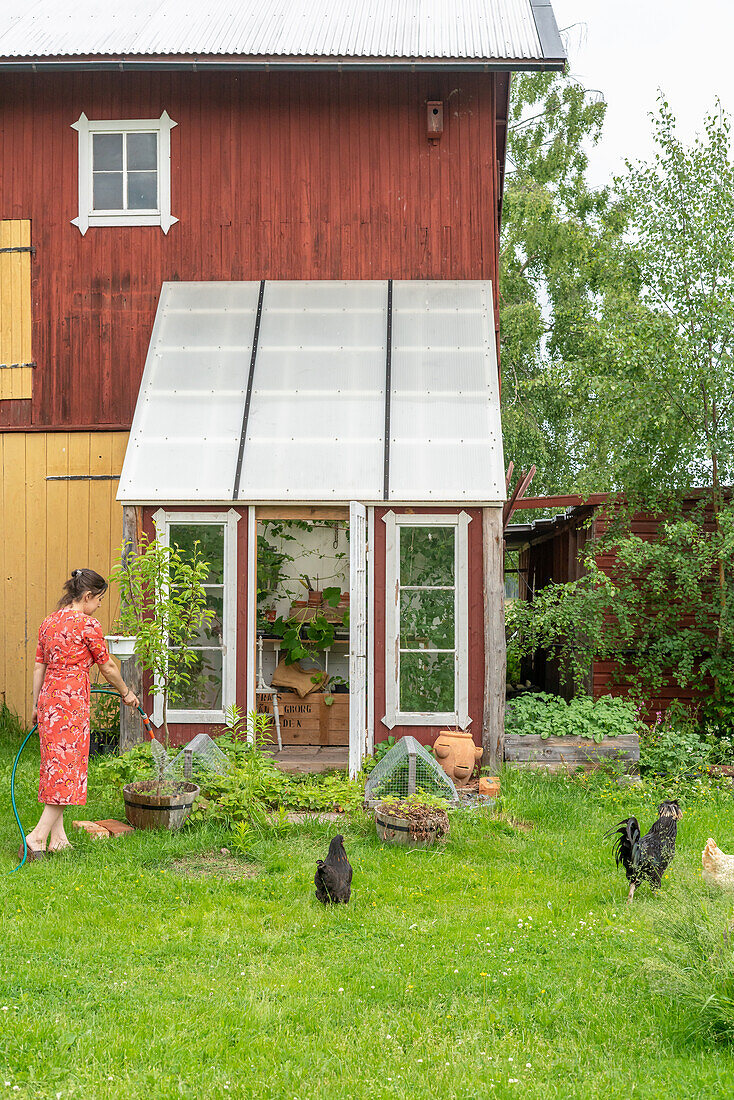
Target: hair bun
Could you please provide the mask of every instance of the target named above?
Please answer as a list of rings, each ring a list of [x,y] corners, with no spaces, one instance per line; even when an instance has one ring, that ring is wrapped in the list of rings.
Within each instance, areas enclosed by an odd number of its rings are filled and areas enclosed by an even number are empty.
[[[76,579],[76,578],[80,576],[82,571],[78,569],[72,571],[72,577]]]

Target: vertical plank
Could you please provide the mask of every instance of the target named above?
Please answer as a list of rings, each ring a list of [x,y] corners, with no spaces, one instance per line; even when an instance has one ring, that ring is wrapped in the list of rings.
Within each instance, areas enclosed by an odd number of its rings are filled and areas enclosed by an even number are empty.
[[[111,530],[111,509],[110,497],[114,498],[118,482],[104,481],[91,481],[90,486],[90,502],[88,548],[88,560],[90,565],[105,577],[109,576],[115,537]],[[112,465],[112,432],[91,433],[89,468],[90,475],[107,477],[114,472]],[[116,593],[110,589],[97,617],[106,633],[117,614]]]
[[[494,772],[502,764],[504,751],[504,719],[506,672],[506,653],[504,615],[502,507],[483,508],[484,622],[485,675],[482,739],[483,753],[482,763]]]
[[[17,709],[23,706],[28,692],[26,672],[26,633],[25,610],[26,577],[25,514],[25,449],[23,433],[6,433],[4,443],[4,462],[2,474],[4,483],[4,499],[7,522],[2,536],[5,546],[5,569],[2,580],[5,586],[5,609],[4,628],[7,640],[5,687],[9,704]]]
[[[42,433],[26,433],[25,438],[25,458],[26,480],[25,486],[26,514],[25,532],[26,586],[25,593],[26,607],[27,667],[31,669],[34,662],[38,628],[51,609],[47,603],[46,578],[46,525],[47,521],[46,504],[46,435]]]
[[[53,609],[61,595],[63,585],[70,573],[69,558],[70,552],[67,521],[68,481],[46,481],[46,605],[49,611]],[[69,455],[69,434],[60,432],[47,434],[46,455],[46,475],[68,475]]]
[[[67,527],[69,534],[69,569],[95,567],[89,560],[89,531],[90,483],[87,479],[89,474],[90,432],[74,432],[69,435],[68,454],[69,458],[68,477],[85,478],[85,480],[69,480],[67,492]]]
[[[31,309],[30,278],[30,253],[13,252],[0,254],[0,364],[5,364],[0,369],[0,400],[30,399],[33,372],[31,367],[8,365],[29,363],[31,359]],[[0,220],[0,248],[17,248],[30,246],[30,222],[26,220]]]

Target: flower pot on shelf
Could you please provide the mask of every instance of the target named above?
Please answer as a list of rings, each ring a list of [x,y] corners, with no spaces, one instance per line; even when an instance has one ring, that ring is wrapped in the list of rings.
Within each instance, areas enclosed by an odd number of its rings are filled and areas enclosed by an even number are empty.
[[[135,635],[110,635],[104,637],[110,653],[123,659],[127,659],[135,655],[135,647],[137,639]]]
[[[190,812],[193,804],[200,792],[200,787],[191,782],[178,782],[164,781],[159,784],[157,780],[144,780],[128,784],[123,789],[126,819],[135,829],[165,828],[171,830],[177,829],[184,823]]]

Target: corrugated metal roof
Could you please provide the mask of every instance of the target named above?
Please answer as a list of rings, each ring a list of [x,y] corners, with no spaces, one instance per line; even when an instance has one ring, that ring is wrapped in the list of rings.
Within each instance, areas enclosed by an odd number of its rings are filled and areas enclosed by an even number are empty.
[[[119,485],[118,500],[141,503],[259,501],[362,502],[501,502],[505,492],[491,284],[471,281],[393,282],[389,446],[385,448],[388,283],[375,281],[265,282],[249,404],[247,398],[260,285],[255,282],[167,283],[163,286]]]
[[[542,29],[547,22],[548,0],[368,0],[360,4],[323,0],[150,0],[15,0],[0,7],[0,57],[163,57],[167,56],[293,59],[399,60],[432,61],[539,61],[558,53],[559,44]],[[536,21],[534,8],[544,12]]]

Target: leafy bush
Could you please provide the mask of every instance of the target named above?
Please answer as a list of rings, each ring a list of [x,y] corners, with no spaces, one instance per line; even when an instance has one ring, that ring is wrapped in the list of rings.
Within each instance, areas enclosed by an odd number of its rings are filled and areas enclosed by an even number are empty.
[[[572,699],[569,703],[559,697],[540,692],[522,695],[507,704],[505,725],[507,733],[515,735],[535,734],[545,739],[555,736],[576,736],[599,743],[604,739],[638,733],[639,722],[634,704],[628,700],[605,695],[595,702],[589,697],[583,696]]]
[[[696,711],[674,702],[664,715],[657,713],[655,724],[640,737],[640,773],[661,776],[681,775],[691,775],[706,769],[709,764],[730,763],[734,758],[734,741],[731,737],[718,736],[705,730]]]
[[[288,775],[277,768],[269,754],[261,750],[257,741],[250,743],[231,734],[224,734],[217,739],[217,745],[230,760],[231,771],[223,776],[212,775],[200,782],[201,796],[189,818],[191,822],[204,821],[230,826],[240,822],[262,826],[269,822],[269,815],[276,810],[348,811],[361,807],[364,797],[364,782],[350,780],[344,772],[334,772],[321,775]],[[124,784],[154,775],[154,766],[149,743],[134,748],[121,756],[109,756],[96,763],[92,773],[93,779],[113,784],[121,791]]]

